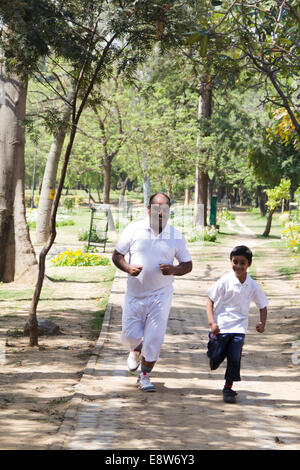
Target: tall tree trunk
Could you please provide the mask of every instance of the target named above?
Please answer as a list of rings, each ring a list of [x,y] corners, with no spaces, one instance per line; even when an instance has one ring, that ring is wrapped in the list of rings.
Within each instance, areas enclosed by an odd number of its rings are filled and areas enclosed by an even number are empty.
[[[171,179],[169,179],[168,184],[168,190],[167,194],[171,201],[172,195],[172,190],[173,188]]]
[[[212,179],[211,180],[208,176],[208,210],[210,214],[211,206],[211,199],[213,195],[214,191],[215,177],[214,175]]]
[[[203,210],[203,225],[207,227],[207,193],[209,177],[207,169],[205,164],[201,164],[198,159],[196,166],[195,193],[195,206],[194,225],[201,224],[201,213]],[[209,76],[205,76],[200,91],[198,112],[198,116],[208,120],[210,119],[212,112],[212,90]],[[201,139],[198,135],[197,143],[197,147],[201,147]],[[208,131],[204,134],[208,136]],[[201,151],[204,153],[205,149]]]
[[[273,217],[274,210],[270,210],[268,214],[267,222],[263,235],[264,237],[268,237],[270,233],[272,221],[272,217]]]
[[[57,171],[60,157],[67,130],[67,126],[69,122],[72,109],[70,105],[66,103],[62,112],[62,124],[60,128],[54,136],[45,168],[41,192],[39,202],[38,213],[36,227],[36,241],[39,243],[45,243],[49,237],[50,229],[50,214],[55,192]],[[68,102],[72,101],[74,94],[74,89],[72,89],[66,98]]]
[[[239,200],[239,205],[242,207],[244,204],[244,192],[243,188],[241,184],[240,183],[238,188]]]
[[[150,180],[148,172],[148,165],[145,157],[144,155],[142,160],[143,180],[143,186],[144,204],[144,208],[145,214],[147,213],[147,209],[149,202],[149,201],[151,194],[151,187]]]
[[[11,282],[27,274],[35,279],[37,272],[37,263],[34,250],[30,238],[25,213],[25,175],[24,152],[25,143],[24,128],[20,123],[25,117],[27,90],[27,81],[22,81],[14,74],[8,78],[1,74],[0,79],[1,96],[0,115],[0,254],[0,282]]]
[[[90,188],[88,188],[82,184],[81,183],[81,187],[89,196],[89,204],[91,199],[94,202],[92,203],[96,203],[96,202],[90,191]],[[101,198],[99,194],[99,191],[98,194],[98,198],[101,203]],[[98,188],[97,186],[97,190],[98,192]]]
[[[266,215],[267,211],[266,200],[267,202],[267,196],[265,192],[262,187],[263,186],[258,186],[257,189],[258,207],[259,205],[260,213],[261,217],[264,217]]]
[[[190,203],[191,203],[191,199],[190,192],[189,188],[186,188],[185,190],[185,194],[184,207],[189,207]]]
[[[198,179],[199,177],[198,196],[198,203],[203,205],[203,220],[204,226],[207,226],[207,220],[208,198],[208,181],[209,179],[207,171],[205,165],[201,165],[199,168],[199,174]]]
[[[129,178],[129,176],[126,176],[125,180],[123,181],[120,180],[121,188],[121,196],[123,196],[124,198],[126,191],[127,185]]]
[[[76,133],[79,120],[88,99],[92,90],[98,75],[112,44],[117,35],[113,35],[105,46],[101,56],[95,68],[93,75],[89,78],[89,83],[77,111],[76,110],[76,102],[81,83],[85,75],[88,60],[86,59],[79,74],[73,101],[72,106],[72,122],[68,144],[66,148],[62,165],[61,173],[51,210],[50,221],[50,233],[47,241],[41,251],[39,257],[39,264],[38,275],[32,300],[29,313],[29,322],[30,346],[38,346],[38,333],[36,313],[39,300],[43,284],[45,272],[46,256],[54,242],[56,235],[56,215],[59,202],[64,184],[69,161]],[[97,22],[93,30],[96,31]]]
[[[110,202],[110,195],[111,175],[111,163],[110,161],[106,161],[103,166],[104,172],[104,181],[103,196],[103,200],[104,204],[109,204]]]
[[[124,181],[121,178],[121,176],[119,179],[121,187],[121,191],[119,199],[119,206],[120,208],[124,208],[125,206],[125,196],[127,185],[129,178],[129,176],[127,175]]]

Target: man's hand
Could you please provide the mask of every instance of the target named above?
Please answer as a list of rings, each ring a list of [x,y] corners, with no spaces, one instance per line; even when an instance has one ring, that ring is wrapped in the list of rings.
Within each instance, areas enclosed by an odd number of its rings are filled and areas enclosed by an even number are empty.
[[[125,259],[124,255],[123,255],[116,250],[114,250],[112,257],[113,262],[118,268],[132,276],[138,276],[142,270],[143,268],[142,266],[129,264]]]
[[[263,333],[265,329],[265,325],[261,322],[260,322],[256,325],[256,329],[259,333]]]
[[[182,262],[175,266],[168,264],[160,264],[160,269],[163,275],[173,275],[180,276],[184,275],[188,273],[192,270],[192,262],[190,261],[188,262]]]
[[[139,275],[143,268],[142,266],[134,265],[128,265],[127,270],[128,274],[135,277]]]
[[[163,275],[174,275],[175,271],[174,267],[173,265],[165,264],[160,264],[160,269]]]

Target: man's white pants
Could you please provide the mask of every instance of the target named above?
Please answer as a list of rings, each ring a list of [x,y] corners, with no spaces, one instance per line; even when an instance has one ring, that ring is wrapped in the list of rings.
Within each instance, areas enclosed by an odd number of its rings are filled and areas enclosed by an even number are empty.
[[[121,342],[131,350],[135,349],[143,340],[143,345],[142,354],[147,362],[151,362],[156,361],[159,357],[161,347],[163,343],[173,296],[173,286],[171,285],[151,295],[143,297],[135,297],[126,293],[123,304]]]

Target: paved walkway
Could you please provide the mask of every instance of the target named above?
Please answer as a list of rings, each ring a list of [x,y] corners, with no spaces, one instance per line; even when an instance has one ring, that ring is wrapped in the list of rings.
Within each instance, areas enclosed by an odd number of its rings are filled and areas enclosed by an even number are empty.
[[[66,415],[53,448],[75,450],[148,449],[155,450],[278,449],[300,449],[299,438],[299,427],[300,417],[298,400],[300,396],[299,368],[288,368],[289,361],[269,334],[259,335],[254,331],[258,313],[253,307],[242,363],[242,382],[236,384],[239,400],[236,405],[225,405],[222,400],[225,366],[211,373],[205,356],[208,331],[205,310],[207,287],[230,267],[228,261],[229,247],[240,242],[247,242],[250,247],[256,245],[257,240],[239,219],[241,230],[238,239],[234,237],[218,247],[213,256],[203,247],[191,248],[194,265],[192,273],[175,280],[173,304],[170,315],[167,333],[160,357],[151,377],[158,391],[150,394],[142,392],[136,388],[136,376],[129,373],[126,366],[127,353],[121,346],[119,340],[121,325],[121,306],[126,284],[126,275],[118,270],[113,286],[102,329],[98,342]],[[285,291],[277,294],[279,303],[289,294],[294,295],[293,286],[285,286]]]

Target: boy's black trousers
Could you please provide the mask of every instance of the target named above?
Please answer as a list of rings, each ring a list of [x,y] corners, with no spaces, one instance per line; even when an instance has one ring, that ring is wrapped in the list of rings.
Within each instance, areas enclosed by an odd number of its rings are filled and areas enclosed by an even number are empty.
[[[211,339],[211,334],[209,334],[210,339],[207,346],[207,355],[210,360],[210,366],[211,370],[216,370],[226,357],[227,359],[227,366],[225,374],[225,379],[230,381],[240,381],[241,379],[240,375],[241,359],[242,350],[244,342],[245,334],[235,333],[222,333],[215,336],[214,339]]]

